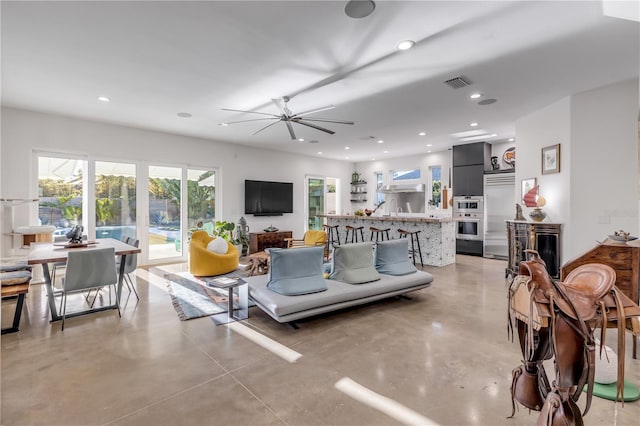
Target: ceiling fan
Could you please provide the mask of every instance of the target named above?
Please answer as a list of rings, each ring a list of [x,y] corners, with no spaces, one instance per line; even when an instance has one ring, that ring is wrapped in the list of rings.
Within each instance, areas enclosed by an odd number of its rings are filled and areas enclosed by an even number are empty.
[[[291,98],[284,96],[280,99],[271,99],[281,112],[281,115],[252,111],[240,110],[224,108],[221,110],[270,116],[267,118],[260,118],[221,123],[223,125],[233,124],[247,122],[269,120],[274,120],[273,122],[261,128],[252,134],[254,135],[280,122],[284,122],[286,125],[292,140],[298,139],[293,128],[292,123],[296,123],[302,125],[330,134],[336,134],[331,130],[312,123],[312,122],[331,123],[353,125],[354,121],[348,121],[320,118],[307,118],[307,116],[323,111],[329,110],[335,108],[334,104],[298,113],[294,113],[288,108],[287,104]]]

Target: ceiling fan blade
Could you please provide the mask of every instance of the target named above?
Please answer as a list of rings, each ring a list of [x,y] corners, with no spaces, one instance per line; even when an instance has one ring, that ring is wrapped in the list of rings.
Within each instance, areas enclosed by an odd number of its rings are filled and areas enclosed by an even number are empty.
[[[299,119],[296,119],[291,121],[306,126],[331,134],[335,134],[335,132],[331,130],[321,127],[317,126],[313,124],[304,122]]]
[[[293,116],[294,118],[301,117],[303,116],[312,114],[323,111],[334,109],[336,107],[333,105],[329,105],[322,107],[313,109],[298,113]]]
[[[265,115],[271,116],[277,118],[281,117],[275,114],[258,112],[253,111],[239,110],[233,109],[223,108],[220,110],[227,111],[237,112],[246,113],[256,114]]]
[[[279,120],[279,117],[271,117],[269,118],[265,118],[253,119],[234,121],[228,122],[224,122],[224,124],[234,124],[239,123],[256,121],[271,120]]]
[[[333,123],[340,124],[354,125],[354,121],[333,120],[333,119],[313,118],[302,118],[306,121],[321,122]]]
[[[296,140],[297,138],[294,131],[293,127],[290,121],[289,120],[285,120],[287,121],[284,121],[287,126],[289,132],[292,140]]]
[[[276,120],[278,121],[274,121],[274,122],[267,125],[253,133],[252,135],[255,135],[264,130],[280,122],[280,120]]]
[[[281,101],[280,99],[271,99],[272,101],[278,108],[282,113],[282,115],[289,117],[290,113],[286,107]]]

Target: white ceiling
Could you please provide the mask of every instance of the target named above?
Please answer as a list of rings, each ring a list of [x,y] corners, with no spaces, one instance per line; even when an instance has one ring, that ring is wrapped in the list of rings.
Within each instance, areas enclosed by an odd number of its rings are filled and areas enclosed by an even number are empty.
[[[600,2],[448,1],[377,1],[374,13],[365,19],[351,19],[344,14],[345,1],[89,2],[1,2],[2,104],[163,131],[304,154],[359,161],[444,150],[459,142],[450,134],[472,130],[468,123],[479,122],[479,128],[498,135],[489,142],[501,142],[515,136],[514,120],[571,94],[639,76],[640,24],[636,21],[604,16]],[[223,127],[218,123],[261,117],[220,110],[227,108],[279,113],[269,99],[290,95],[289,109],[297,112],[332,104],[337,108],[315,116],[355,121],[355,125],[327,124],[336,134],[330,135],[294,124],[297,133],[305,142],[291,141],[283,122],[252,136],[266,122],[242,123]],[[442,83],[461,74],[474,84],[455,90]],[[481,107],[468,96],[475,90],[498,102]],[[401,52],[394,47],[405,38],[417,41],[413,49]],[[178,118],[177,112],[190,112],[193,118]],[[101,95],[111,97],[109,104],[96,100]]]

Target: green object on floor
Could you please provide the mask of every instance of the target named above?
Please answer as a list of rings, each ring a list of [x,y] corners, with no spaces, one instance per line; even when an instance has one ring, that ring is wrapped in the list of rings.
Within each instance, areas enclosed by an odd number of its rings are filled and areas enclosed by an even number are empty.
[[[615,382],[611,384],[606,384],[594,383],[593,395],[606,399],[610,400],[615,401],[616,397],[616,384]],[[624,385],[624,401],[627,402],[634,401],[640,399],[640,390],[638,386],[625,380]],[[588,391],[587,390],[587,385],[585,385],[584,392]]]

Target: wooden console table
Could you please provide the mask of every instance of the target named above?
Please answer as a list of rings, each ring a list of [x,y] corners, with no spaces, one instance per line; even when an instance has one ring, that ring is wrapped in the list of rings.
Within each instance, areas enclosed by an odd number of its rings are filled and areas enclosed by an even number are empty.
[[[640,240],[636,240],[629,242],[618,242],[608,239],[602,243],[564,264],[561,270],[561,281],[573,270],[579,266],[589,263],[599,263],[607,265],[613,268],[616,273],[616,287],[632,300],[636,303],[640,303],[640,290],[639,286],[640,276]],[[637,346],[638,348],[638,337],[640,334],[640,320],[636,317],[628,322],[627,327],[634,333],[633,344],[633,358],[638,360]]]
[[[249,233],[249,254],[263,251],[267,248],[277,247],[278,248],[286,248],[287,246],[285,238],[292,238],[292,231],[277,231],[275,232],[253,232]]]

